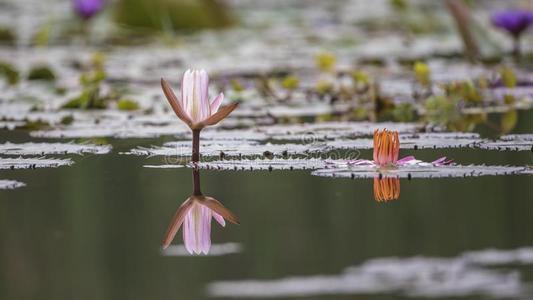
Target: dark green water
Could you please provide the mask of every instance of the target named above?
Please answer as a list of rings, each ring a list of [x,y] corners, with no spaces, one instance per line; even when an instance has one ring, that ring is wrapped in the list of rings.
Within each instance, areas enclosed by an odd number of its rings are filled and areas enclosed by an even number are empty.
[[[207,299],[206,284],[222,280],[261,279],[277,279],[292,275],[339,274],[345,268],[376,257],[421,255],[443,257],[456,256],[466,251],[490,248],[513,249],[523,246],[533,246],[533,182],[531,176],[494,176],[459,179],[425,179],[401,180],[401,199],[388,203],[374,202],[371,180],[336,179],[315,177],[304,171],[240,172],[202,171],[202,187],[205,194],[216,197],[240,217],[242,226],[230,225],[223,229],[214,223],[212,235],[213,243],[239,242],[244,250],[240,253],[216,257],[185,257],[161,255],[160,244],[169,221],[180,203],[191,194],[191,169],[146,169],[141,165],[162,163],[161,159],[125,156],[116,154],[138,144],[160,144],[160,140],[112,141],[115,147],[112,154],[100,156],[73,156],[75,163],[71,168],[1,171],[1,177],[25,182],[27,186],[16,190],[0,192],[0,260],[1,268],[0,299]],[[498,152],[467,150],[414,151],[421,159],[431,159],[443,154],[454,158],[458,163],[532,164],[532,152]],[[522,267],[522,282],[533,282],[533,267]],[[22,133],[10,133],[5,136],[13,141],[27,139]],[[312,299],[333,298],[353,298],[349,296],[317,296]],[[182,244],[181,231],[173,243]],[[382,299],[393,299],[396,295],[385,295]],[[363,152],[363,157],[371,157],[371,152]],[[375,295],[370,299],[382,298]]]

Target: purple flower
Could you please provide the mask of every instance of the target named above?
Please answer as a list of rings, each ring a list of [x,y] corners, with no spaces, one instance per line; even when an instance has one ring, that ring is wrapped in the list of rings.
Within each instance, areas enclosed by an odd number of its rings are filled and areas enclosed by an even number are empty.
[[[89,19],[102,10],[104,6],[104,0],[73,0],[74,9],[77,14],[82,18],[87,20],[88,19]]]
[[[491,20],[494,26],[504,29],[516,38],[533,23],[533,11],[525,10],[520,10],[510,10],[500,11],[496,12],[492,15]]]

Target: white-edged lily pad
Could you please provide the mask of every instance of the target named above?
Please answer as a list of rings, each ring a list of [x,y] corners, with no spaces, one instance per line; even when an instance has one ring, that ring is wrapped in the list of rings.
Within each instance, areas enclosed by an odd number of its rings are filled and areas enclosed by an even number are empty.
[[[478,148],[490,150],[509,151],[533,151],[533,134],[513,134],[511,135],[505,135],[500,138],[500,140],[492,141],[486,141],[480,144]]]
[[[48,168],[54,168],[62,166],[68,166],[74,163],[71,159],[60,159],[38,158],[0,158],[0,169],[25,169]]]
[[[372,166],[357,166],[335,167],[330,167],[313,171],[312,175],[318,176],[340,178],[372,178],[377,177],[410,178],[433,178],[456,177],[472,177],[494,175],[504,175],[523,174],[527,167],[511,166],[498,166],[476,165],[452,165],[436,166],[429,163],[423,163],[417,164],[401,166],[394,168],[384,168],[380,169]]]
[[[209,162],[202,162],[197,165],[202,169],[225,170],[246,171],[269,170],[267,171],[278,170],[312,170],[325,167],[327,163],[322,159],[305,159],[291,158],[287,159],[275,158],[274,159],[228,160]]]
[[[200,148],[200,152],[203,157],[216,157],[249,158],[259,158],[264,157],[268,158],[275,157],[287,157],[295,155],[310,155],[316,153],[323,152],[326,150],[325,146],[317,145],[285,144],[261,144],[251,141],[246,142],[240,141],[222,140],[224,141],[211,141],[201,142]],[[133,149],[128,152],[122,152],[119,154],[146,156],[150,157],[155,156],[182,157],[191,156],[192,149],[190,140],[180,142],[171,142],[162,147],[151,147],[153,148],[140,147]]]
[[[307,123],[301,124],[279,125],[260,127],[256,130],[263,133],[273,140],[279,140],[298,141],[304,143],[311,143],[317,140],[331,140],[339,138],[353,138],[372,135],[374,130],[386,128],[390,130],[394,130],[400,133],[414,133],[421,129],[422,125],[414,123],[383,123],[361,122],[326,122],[322,123]]]
[[[25,183],[13,180],[10,180],[0,179],[0,190],[9,189],[13,189],[25,186]]]
[[[24,126],[25,124],[25,122],[19,121],[0,121],[0,129],[3,129],[12,130],[18,127]]]
[[[0,155],[20,155],[24,156],[29,155],[40,155],[42,156],[47,155],[80,154],[106,154],[110,152],[112,148],[111,145],[76,144],[74,143],[31,143],[33,142],[17,144],[7,142],[3,144],[0,144]]]
[[[513,134],[509,135],[505,135],[500,137],[501,140],[506,141],[529,141],[533,142],[533,134]]]
[[[36,131],[30,133],[31,137],[48,138],[79,138],[102,137],[127,138],[153,138],[161,136],[185,134],[190,130],[186,127],[181,125],[176,121],[175,124],[163,125],[146,125],[124,124],[111,125],[101,124],[78,124],[64,128]]]
[[[161,169],[174,169],[181,168],[185,167],[185,165],[175,164],[166,164],[162,165],[144,165],[142,166],[146,168]]]

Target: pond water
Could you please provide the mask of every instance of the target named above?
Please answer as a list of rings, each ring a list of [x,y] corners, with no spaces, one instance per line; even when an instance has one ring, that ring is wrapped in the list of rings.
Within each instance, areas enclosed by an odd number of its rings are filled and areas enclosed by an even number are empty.
[[[68,0],[1,0],[0,13],[0,299],[331,299],[533,299],[533,180],[533,72],[533,35],[524,33],[521,40],[522,58],[507,33],[491,25],[492,12],[516,7],[532,12],[528,1],[437,1],[341,0],[334,1],[292,0],[224,0],[224,5],[235,19],[233,26],[218,30],[181,31],[175,19],[192,1],[140,0],[155,11],[134,13],[162,20],[161,32],[140,30],[117,16],[130,17],[132,0],[114,2],[92,20],[78,20]],[[159,81],[164,77],[176,91],[192,84],[177,84],[187,68],[205,68],[210,77],[209,95],[225,94],[224,104],[236,108],[224,122],[202,130],[200,168],[191,169],[191,130],[175,117],[176,102],[167,103]],[[204,194],[217,199],[237,216],[241,225],[212,223],[212,244],[208,255],[190,255],[180,229],[167,249],[165,242],[179,206],[191,196],[194,171],[198,172]],[[401,157],[412,155],[421,160],[378,167],[372,162],[375,130],[386,128],[397,132],[382,132],[382,159],[393,157],[397,148]],[[217,11],[215,1],[194,1]],[[436,159],[445,156],[458,164],[450,165]],[[452,11],[455,4],[463,13]],[[195,14],[205,15],[205,7]]]
[[[402,299],[406,297],[447,297],[464,296],[468,299],[497,298],[502,294],[518,298],[533,297],[529,286],[533,281],[533,241],[531,216],[533,187],[530,176],[494,176],[459,178],[401,180],[401,192],[399,200],[382,203],[374,201],[371,179],[336,179],[311,176],[308,171],[201,171],[203,192],[220,200],[240,218],[241,226],[229,224],[223,229],[213,222],[213,246],[210,256],[188,256],[182,247],[181,230],[170,249],[161,251],[161,241],[174,212],[191,193],[191,172],[189,168],[167,169],[142,168],[146,164],[163,162],[161,158],[146,158],[116,154],[137,145],[158,145],[167,139],[111,140],[114,149],[111,154],[74,156],[75,165],[54,169],[28,170],[4,170],[2,176],[26,182],[27,187],[0,191],[0,231],[2,271],[1,298],[8,299],[176,299],[200,299],[214,297],[236,297],[253,298],[305,296],[316,299],[366,295],[370,299]],[[415,154],[422,159],[435,157],[435,151],[461,162],[523,165],[531,162],[531,151],[505,152],[468,149],[418,150]],[[3,138],[16,142],[28,140],[26,131],[3,132]],[[384,269],[375,258],[391,258]],[[501,253],[470,252],[490,249],[506,250]],[[372,152],[364,150],[361,155],[370,157]]]

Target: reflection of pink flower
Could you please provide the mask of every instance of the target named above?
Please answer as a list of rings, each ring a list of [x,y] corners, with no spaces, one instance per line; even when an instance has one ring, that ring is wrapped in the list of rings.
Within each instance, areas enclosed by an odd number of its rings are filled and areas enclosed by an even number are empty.
[[[220,202],[213,198],[200,195],[189,197],[181,206],[180,206],[174,216],[163,241],[163,249],[166,249],[171,243],[179,229],[183,224],[183,238],[186,249],[191,254],[207,254],[211,245],[211,221],[213,217],[221,226],[225,226],[225,219],[234,224],[239,224],[238,219],[234,216],[232,212],[225,208]]]
[[[220,106],[225,96],[221,93],[211,101],[209,101],[208,89],[209,79],[205,70],[188,70],[184,73],[181,84],[180,98],[177,97],[168,83],[163,79],[161,79],[161,84],[166,97],[177,116],[192,129],[200,129],[207,126],[216,124],[226,117],[237,107],[238,103],[234,103],[220,108]]]

